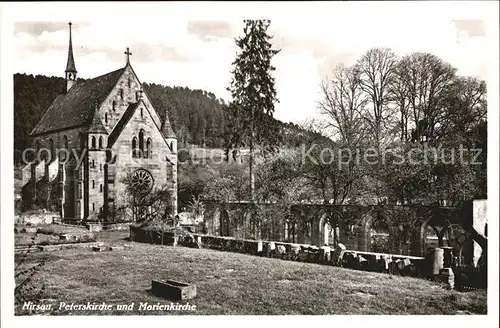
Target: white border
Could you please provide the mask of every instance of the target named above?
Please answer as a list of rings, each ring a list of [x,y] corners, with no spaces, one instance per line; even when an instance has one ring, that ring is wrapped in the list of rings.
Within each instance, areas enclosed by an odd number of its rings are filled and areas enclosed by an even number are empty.
[[[0,8],[1,86],[1,217],[1,326],[6,327],[28,327],[32,326],[53,327],[86,327],[97,324],[127,327],[164,324],[169,325],[185,325],[186,323],[195,325],[232,326],[247,322],[253,324],[310,326],[312,320],[319,320],[318,324],[337,326],[353,325],[357,323],[372,326],[386,326],[397,325],[408,326],[437,325],[442,324],[455,327],[498,327],[498,244],[498,166],[498,125],[499,117],[498,104],[499,50],[498,19],[499,7],[498,2],[488,1],[432,2],[428,0],[424,3],[403,1],[399,3],[349,2],[342,5],[355,10],[356,6],[374,6],[374,15],[377,10],[389,11],[396,6],[408,6],[408,15],[412,12],[410,7],[424,5],[430,10],[439,7],[445,7],[452,11],[459,7],[466,10],[467,15],[456,19],[476,19],[480,17],[488,22],[488,35],[491,42],[488,88],[488,127],[489,134],[488,154],[488,211],[490,227],[489,232],[489,270],[488,315],[478,316],[376,316],[254,316],[245,319],[240,316],[164,316],[133,316],[113,317],[109,316],[25,317],[14,317],[13,294],[14,281],[13,276],[13,176],[12,172],[13,124],[13,73],[11,69],[13,25],[14,21],[59,20],[63,21],[76,20],[84,21],[88,15],[115,15],[117,3],[100,3],[102,10],[95,10],[97,3],[92,3],[92,13],[86,10],[87,3],[2,3]],[[250,17],[266,17],[274,20],[283,19],[303,20],[307,25],[308,13],[322,13],[323,17],[316,17],[312,19],[327,19],[328,7],[335,8],[339,3],[326,2],[260,3],[237,2],[225,3],[195,2],[155,3],[145,2],[143,6],[151,6],[152,10],[163,8],[178,17],[186,16],[192,19],[234,19]],[[127,10],[126,3],[122,3],[121,10]],[[113,10],[105,9],[112,6]],[[424,17],[421,24],[425,24]]]

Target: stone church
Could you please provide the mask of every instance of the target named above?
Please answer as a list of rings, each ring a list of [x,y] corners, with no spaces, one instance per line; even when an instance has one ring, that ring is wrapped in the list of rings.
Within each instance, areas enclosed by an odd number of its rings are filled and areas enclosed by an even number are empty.
[[[172,196],[173,215],[177,214],[177,140],[166,113],[163,123],[153,106],[130,62],[131,53],[127,47],[125,67],[85,81],[77,80],[77,73],[72,46],[71,23],[69,23],[69,44],[67,64],[65,72],[66,90],[55,99],[31,133],[33,150],[37,155],[33,161],[23,169],[23,185],[31,186],[29,195],[23,195],[31,200],[40,199],[56,207],[63,217],[79,220],[106,219],[116,209],[126,205],[127,195],[124,179],[128,177],[145,192],[167,188]]]

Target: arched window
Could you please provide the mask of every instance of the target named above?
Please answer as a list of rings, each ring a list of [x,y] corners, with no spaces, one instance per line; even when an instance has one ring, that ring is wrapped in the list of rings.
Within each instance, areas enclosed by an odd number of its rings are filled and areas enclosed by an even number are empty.
[[[101,137],[103,136],[99,137],[99,149],[102,149],[103,147],[103,137]]]
[[[143,108],[140,108],[140,110],[141,120],[143,117]]]
[[[92,211],[95,211],[95,203],[92,203]]]
[[[128,86],[130,89],[131,85],[131,79],[132,78],[128,77]]]
[[[65,149],[69,149],[69,141],[67,136],[65,134],[63,137],[64,147]]]
[[[105,113],[105,122],[107,125],[108,121],[108,115],[109,114]]]
[[[95,180],[92,180],[92,189],[96,188],[95,187]]]
[[[63,137],[63,146],[65,150],[65,151],[63,151],[59,152],[60,156],[60,160],[64,161],[65,160],[67,159],[67,155],[68,153],[66,151],[69,151],[69,143],[68,138],[65,134]]]
[[[55,153],[54,144],[54,142],[52,138],[50,138],[49,141],[49,146],[51,158],[52,159]]]
[[[136,152],[137,146],[137,139],[135,136],[132,141],[132,156],[135,157],[137,156]]]
[[[103,186],[104,185],[100,184],[100,191],[102,194],[103,190]]]
[[[85,147],[85,139],[82,133],[79,133],[79,137],[77,138],[79,138],[80,150],[83,150]]]
[[[151,138],[149,138],[147,139],[146,150],[146,156],[144,157],[148,158],[152,158],[152,142]]]
[[[144,152],[144,130],[141,129],[139,133],[139,157],[141,157]]]
[[[119,93],[120,91],[120,97],[123,102],[124,96],[124,90],[122,89],[120,89]]]
[[[95,160],[92,160],[92,168],[95,168]]]
[[[95,149],[96,147],[96,138],[93,136],[91,140],[91,145],[92,149]]]
[[[114,112],[116,109],[116,101],[113,100],[112,103],[112,108]]]

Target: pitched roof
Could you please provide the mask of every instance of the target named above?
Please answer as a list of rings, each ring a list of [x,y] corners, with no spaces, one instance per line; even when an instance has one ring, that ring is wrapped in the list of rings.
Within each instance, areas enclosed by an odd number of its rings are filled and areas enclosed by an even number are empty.
[[[166,138],[176,138],[176,135],[172,128],[167,115],[165,116],[165,120],[162,127],[161,132],[165,139]]]
[[[61,95],[56,98],[32,132],[31,135],[35,135],[72,127],[90,124],[96,107],[101,105],[113,88],[122,74],[125,68],[122,68],[117,70],[95,78],[76,84],[65,94]]]
[[[97,111],[94,111],[94,116],[91,124],[88,130],[88,132],[93,133],[100,133],[107,134],[107,131],[102,123],[102,122]]]
[[[129,104],[129,105],[120,119],[109,136],[108,139],[108,147],[112,147],[112,146],[117,139],[121,132],[133,115],[135,111],[141,102],[141,101],[138,102]]]

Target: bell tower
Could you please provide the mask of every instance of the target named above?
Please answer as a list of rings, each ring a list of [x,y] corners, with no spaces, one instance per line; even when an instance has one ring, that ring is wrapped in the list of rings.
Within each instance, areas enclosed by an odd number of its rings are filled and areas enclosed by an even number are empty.
[[[72,45],[72,33],[71,29],[73,23],[69,22],[69,44],[68,55],[67,64],[65,72],[66,86],[66,91],[69,91],[72,86],[76,83],[77,76],[77,72],[74,60]]]

